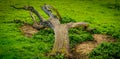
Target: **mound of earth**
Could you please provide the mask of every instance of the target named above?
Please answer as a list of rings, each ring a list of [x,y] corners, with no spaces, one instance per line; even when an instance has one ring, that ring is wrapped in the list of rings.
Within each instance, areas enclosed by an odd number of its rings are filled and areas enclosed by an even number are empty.
[[[38,30],[32,27],[32,26],[28,24],[24,24],[20,29],[23,34],[28,37],[30,37],[34,34],[38,32]]]
[[[76,45],[75,49],[73,53],[76,55],[75,58],[76,59],[89,59],[88,56],[89,53],[96,47],[103,42],[115,42],[116,40],[110,36],[101,34],[93,34],[92,36],[94,37],[94,41],[89,41],[83,42],[77,45]]]

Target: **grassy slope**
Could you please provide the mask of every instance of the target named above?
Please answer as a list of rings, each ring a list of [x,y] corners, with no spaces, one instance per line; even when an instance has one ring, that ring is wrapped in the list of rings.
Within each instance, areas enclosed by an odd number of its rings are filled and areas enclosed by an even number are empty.
[[[16,20],[20,20],[25,21],[32,24],[32,21],[29,15],[29,12],[27,12],[23,10],[16,10],[10,7],[10,5],[22,6],[26,5],[30,5],[34,6],[37,10],[41,12],[42,16],[44,16],[45,18],[49,18],[45,15],[45,13],[38,7],[41,6],[45,3],[52,5],[56,8],[57,8],[63,18],[64,17],[71,18],[76,20],[77,21],[83,21],[90,22],[91,26],[97,28],[97,32],[105,34],[107,34],[111,35],[116,38],[120,39],[120,22],[119,24],[120,19],[119,18],[120,12],[114,9],[111,9],[107,8],[107,4],[110,3],[114,3],[114,1],[113,0],[103,1],[83,1],[75,0],[77,1],[72,0],[66,1],[62,0],[64,1],[59,0],[61,1],[54,0],[56,1],[50,0],[52,1],[42,0],[8,0],[1,0],[0,3],[0,39],[0,58],[10,59],[15,58],[42,58],[40,59],[49,58],[44,56],[45,53],[50,51],[51,50],[54,37],[53,36],[53,31],[49,30],[43,30],[39,32],[39,33],[35,35],[31,38],[24,37],[20,31],[19,28],[22,24],[20,22],[19,24],[15,23],[11,23],[11,21]],[[80,39],[84,39],[84,38],[90,36],[86,34],[85,34],[86,32],[83,34],[87,36],[83,37],[82,37],[83,35],[82,34],[80,38],[76,35],[72,35],[77,37],[74,38]],[[70,32],[71,38],[72,36],[71,32]]]

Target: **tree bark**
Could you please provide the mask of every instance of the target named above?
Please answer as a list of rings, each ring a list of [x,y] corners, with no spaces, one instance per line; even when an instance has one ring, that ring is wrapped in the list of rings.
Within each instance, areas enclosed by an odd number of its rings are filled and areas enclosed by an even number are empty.
[[[57,24],[57,20],[53,19],[51,19],[50,22],[55,24],[53,24],[54,26],[54,30],[53,28],[55,35],[55,40],[54,45],[52,51],[50,55],[56,55],[56,53],[60,53],[66,55],[67,56],[71,56],[70,50],[69,39],[68,32],[69,28],[71,28],[83,26],[84,28],[87,27],[88,27],[88,23],[84,22],[70,23],[65,24],[61,24],[58,22]]]
[[[67,55],[67,56],[70,55],[69,44],[68,30],[67,26],[65,25],[67,24],[59,24],[55,26],[54,30],[55,36],[55,40],[53,48],[51,53],[54,54],[59,53]]]
[[[33,27],[37,28],[38,29],[42,29],[42,28],[47,26],[53,29],[55,34],[55,40],[52,51],[51,52],[49,55],[56,55],[58,53],[63,54],[67,56],[71,56],[70,49],[69,41],[68,30],[70,28],[80,27],[81,26],[85,28],[83,29],[87,29],[88,25],[88,23],[84,22],[69,23],[65,24],[60,24],[60,15],[57,16],[59,17],[56,17],[57,15],[52,14],[52,11],[49,9],[53,7],[46,5],[45,4],[42,8],[43,11],[50,17],[49,20],[45,21],[47,20],[43,20],[45,19],[39,14],[37,10],[36,10],[31,6],[24,7],[18,8],[17,8],[13,6],[14,8],[18,9],[22,9],[27,10],[31,12],[33,13],[31,13],[30,14],[34,22]],[[42,22],[38,23],[37,24],[35,17],[31,14],[34,13],[40,20]],[[58,13],[57,10],[56,13]],[[56,10],[55,8],[54,10]]]

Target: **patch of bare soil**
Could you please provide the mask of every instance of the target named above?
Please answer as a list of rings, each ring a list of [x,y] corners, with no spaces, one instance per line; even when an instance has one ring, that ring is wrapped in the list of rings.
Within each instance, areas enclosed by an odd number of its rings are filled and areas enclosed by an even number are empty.
[[[74,58],[77,59],[89,59],[88,56],[89,53],[96,47],[103,42],[115,42],[116,40],[110,36],[101,34],[93,34],[92,36],[94,37],[94,41],[89,41],[83,42],[75,46],[75,49],[73,53],[75,56]]]
[[[32,26],[28,24],[24,24],[20,29],[23,34],[28,37],[30,37],[34,34],[38,32],[38,30],[32,27]]]

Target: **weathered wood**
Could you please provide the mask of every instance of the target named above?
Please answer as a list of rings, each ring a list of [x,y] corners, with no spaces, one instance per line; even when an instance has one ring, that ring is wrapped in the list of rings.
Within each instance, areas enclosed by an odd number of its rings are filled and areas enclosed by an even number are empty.
[[[68,33],[68,29],[66,25],[67,24],[59,24],[55,26],[54,30],[55,36],[55,40],[53,48],[51,54],[53,54],[53,55],[57,53],[61,53],[67,55],[71,54],[70,53],[69,46],[69,40]]]
[[[55,34],[55,40],[53,48],[50,54],[48,55],[57,55],[55,54],[59,53],[63,54],[67,56],[71,56],[70,49],[69,41],[68,30],[70,28],[80,27],[81,26],[85,28],[85,29],[89,26],[88,23],[84,22],[69,23],[65,24],[61,24],[60,22],[60,18],[56,17],[57,15],[52,14],[52,10],[50,10],[54,7],[48,5],[44,5],[43,7],[42,5],[42,10],[50,17],[48,21],[47,19],[46,22],[42,17],[34,8],[30,6],[24,7],[22,9],[31,11],[32,12],[39,18],[41,22],[40,23],[39,25],[36,21],[33,21],[36,23],[34,24],[38,24],[33,26],[36,28],[39,28],[40,25],[40,28],[48,26],[49,27],[53,29]],[[33,20],[36,20],[35,19],[33,15],[32,17],[32,14],[30,14]],[[18,7],[17,9],[19,9]]]
[[[37,23],[36,19],[33,15],[31,11],[30,10],[30,15],[34,23]]]
[[[45,4],[42,8],[42,9],[49,17],[54,18],[58,18],[56,19],[61,20],[61,17],[58,11],[57,12],[57,8],[56,10],[53,6],[47,5]],[[52,12],[52,10],[56,12],[57,15],[54,15]]]
[[[39,29],[44,28],[44,26],[38,23],[33,15],[31,11],[30,10],[30,15],[33,21],[33,27],[39,30]]]
[[[30,6],[18,7],[16,7],[12,5],[11,7],[15,8],[16,9],[21,9],[33,12],[35,15],[36,13],[36,15],[39,19],[42,23],[44,20],[44,18],[39,14],[41,13],[37,13],[39,12],[33,8],[35,7]]]
[[[88,23],[84,22],[75,22],[77,23],[70,22],[72,23],[67,23],[68,28],[73,28],[80,27],[80,26],[85,28],[86,30],[89,25]]]

